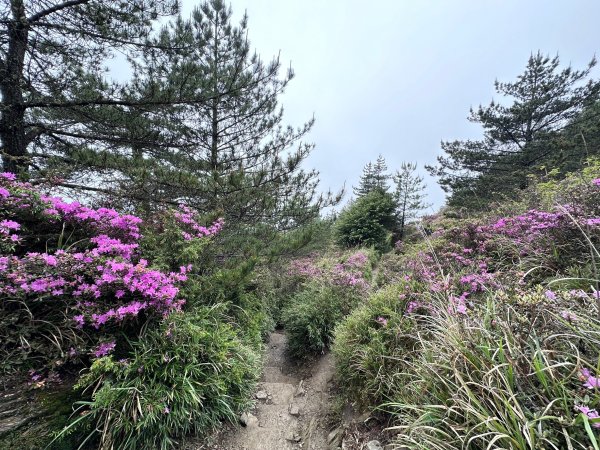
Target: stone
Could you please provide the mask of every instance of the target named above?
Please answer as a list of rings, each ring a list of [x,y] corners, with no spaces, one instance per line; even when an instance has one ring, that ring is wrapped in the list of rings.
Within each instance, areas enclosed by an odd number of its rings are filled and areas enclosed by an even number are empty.
[[[366,449],[369,450],[384,450],[380,442],[376,440],[372,440],[367,443]]]
[[[295,442],[299,442],[301,439],[299,434],[295,432],[291,432],[287,434],[286,439],[288,441]]]
[[[289,405],[289,414],[293,416],[299,416],[299,414],[300,414],[298,405],[297,405],[293,403]]]
[[[306,393],[306,391],[303,385],[304,380],[301,380],[295,391],[294,395],[295,397],[300,396],[304,396]]]
[[[268,397],[268,393],[262,390],[260,390],[256,392],[255,397],[259,400],[266,400]]]
[[[243,426],[247,427],[248,426],[256,425],[258,424],[258,420],[253,414],[246,412],[244,412],[240,417],[240,422]]]

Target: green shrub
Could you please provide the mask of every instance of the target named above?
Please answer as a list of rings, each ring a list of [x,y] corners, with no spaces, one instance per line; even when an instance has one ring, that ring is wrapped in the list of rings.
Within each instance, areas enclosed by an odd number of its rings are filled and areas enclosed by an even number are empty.
[[[283,311],[283,320],[285,329],[288,336],[288,349],[293,356],[300,357],[305,356],[310,353],[317,353],[324,352],[328,347],[332,339],[335,326],[357,305],[360,300],[359,291],[343,286],[337,286],[314,280],[306,285],[290,299],[289,306]]]
[[[342,211],[335,225],[335,239],[338,245],[345,247],[354,247],[358,246],[373,247],[380,251],[385,251],[391,249],[391,232],[395,225],[395,205],[393,197],[389,194],[376,190],[358,199]]]
[[[81,402],[84,415],[73,424],[91,422],[98,431],[101,448],[138,449],[146,448],[159,449],[173,448],[188,434],[203,434],[217,426],[225,419],[233,420],[238,413],[249,405],[252,391],[260,371],[260,357],[254,350],[239,339],[234,329],[226,323],[227,318],[222,316],[219,306],[197,308],[184,314],[175,314],[165,320],[161,327],[148,331],[133,347],[133,355],[130,361],[116,361],[111,357],[98,358],[79,383],[80,387],[98,387],[93,394],[92,402]]]
[[[406,368],[405,359],[413,352],[416,338],[413,334],[414,319],[403,316],[407,302],[405,294],[406,286],[398,284],[387,286],[371,295],[367,302],[352,312],[335,330],[335,340],[332,349],[335,356],[337,377],[340,381],[340,389],[348,400],[357,401],[364,406],[373,406],[393,398],[396,392],[403,388],[402,378]]]

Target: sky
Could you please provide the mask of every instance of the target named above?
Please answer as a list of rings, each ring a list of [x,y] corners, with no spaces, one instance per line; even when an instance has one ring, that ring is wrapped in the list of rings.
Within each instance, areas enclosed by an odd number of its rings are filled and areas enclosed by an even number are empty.
[[[523,70],[531,53],[540,50],[553,56],[558,53],[563,64],[582,69],[600,49],[600,0],[381,0],[368,2],[355,0],[231,0],[234,20],[238,21],[246,10],[249,17],[249,41],[265,62],[280,54],[283,69],[291,64],[296,74],[281,99],[285,112],[285,124],[299,126],[314,115],[317,122],[306,140],[316,145],[304,167],[320,170],[321,190],[347,188],[346,200],[350,197],[365,164],[383,154],[391,171],[397,169],[403,161],[416,162],[426,179],[429,200],[436,209],[444,204],[444,194],[433,179],[428,177],[423,166],[434,163],[440,152],[440,141],[481,137],[481,128],[466,121],[470,107],[489,103],[494,95],[493,80],[513,81]],[[198,0],[183,0],[182,15],[188,16]]]

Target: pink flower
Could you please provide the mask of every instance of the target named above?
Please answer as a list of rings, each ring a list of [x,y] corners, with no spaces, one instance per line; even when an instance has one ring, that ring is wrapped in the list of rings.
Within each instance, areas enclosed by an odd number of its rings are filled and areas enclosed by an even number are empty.
[[[459,298],[451,294],[450,299],[451,304],[448,307],[448,312],[451,314],[459,314],[466,315],[467,313],[466,297],[469,295],[466,291]]]
[[[584,383],[584,387],[591,389],[600,388],[600,379],[594,376],[590,373],[589,369],[585,368],[583,368],[580,372],[580,379],[585,382]]]
[[[47,265],[52,266],[56,266],[57,264],[57,259],[55,256],[46,254],[43,254],[42,257]]]
[[[380,316],[380,317],[377,318],[376,321],[378,323],[384,327],[386,327],[388,322],[389,321],[385,318]]]
[[[0,231],[5,230],[19,230],[21,226],[20,225],[20,224],[12,220],[3,220],[1,221],[0,222]]]
[[[76,325],[80,328],[82,328],[85,322],[85,320],[84,315],[77,315],[73,317],[73,320],[78,324]]]
[[[32,369],[28,371],[32,382],[37,382],[42,379],[42,378],[43,377],[34,370]]]
[[[596,419],[600,417],[600,416],[597,411],[586,406],[577,406],[576,404],[575,408],[585,415],[590,419]],[[595,422],[591,425],[596,428],[600,428],[600,422]]]
[[[94,356],[98,358],[107,355],[113,351],[116,345],[117,344],[113,341],[111,342],[107,342],[100,344],[94,352]]]
[[[409,302],[406,309],[406,313],[409,314],[421,306],[422,306],[420,302],[414,301],[410,301],[412,302]]]
[[[600,186],[600,178],[599,178],[592,180],[592,184],[596,186]]]
[[[16,180],[16,176],[14,173],[8,172],[2,172],[4,173],[0,173],[0,178],[2,178],[10,181],[14,181]]]

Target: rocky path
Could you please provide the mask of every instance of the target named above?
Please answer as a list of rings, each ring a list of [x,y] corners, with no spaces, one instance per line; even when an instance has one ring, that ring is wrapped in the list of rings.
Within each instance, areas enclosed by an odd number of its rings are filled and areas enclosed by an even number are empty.
[[[195,449],[228,450],[325,450],[329,449],[327,415],[330,409],[330,386],[334,368],[331,356],[325,355],[310,365],[299,366],[288,359],[285,351],[286,337],[283,332],[275,332],[270,335],[267,359],[262,378],[255,393],[256,405],[254,409],[241,417],[241,424],[223,431],[214,444],[197,447]],[[338,446],[334,442],[332,448]]]

